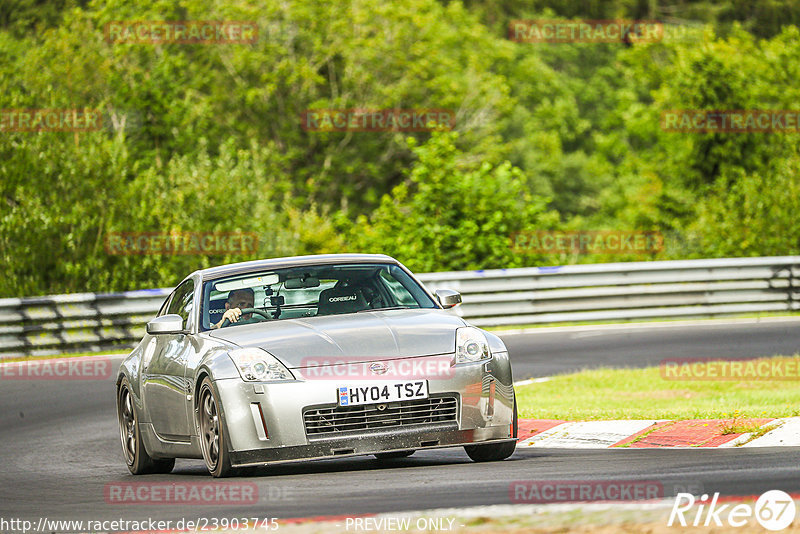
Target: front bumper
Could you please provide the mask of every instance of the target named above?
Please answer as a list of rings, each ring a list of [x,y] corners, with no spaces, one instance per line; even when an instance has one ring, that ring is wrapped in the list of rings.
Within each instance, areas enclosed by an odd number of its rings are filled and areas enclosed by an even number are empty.
[[[357,384],[358,380],[339,379],[335,380],[299,380],[268,383],[244,382],[238,379],[222,379],[214,382],[221,401],[223,422],[228,430],[228,439],[233,465],[240,466],[320,458],[341,457],[399,450],[445,447],[486,442],[504,442],[512,438],[514,395],[507,353],[498,353],[488,360],[456,366],[447,378],[428,378],[429,396],[453,396],[459,400],[455,421],[428,423],[308,436],[303,414],[307,409],[338,405],[336,391],[339,386]]]
[[[450,429],[398,429],[391,432],[375,433],[367,436],[345,437],[315,441],[309,444],[289,447],[265,448],[231,452],[231,462],[233,466],[240,467],[273,463],[282,463],[314,459],[354,456],[413,449],[417,450],[459,446],[476,442],[489,443],[500,443],[517,440],[508,436],[508,428],[492,427],[487,429],[466,430]]]

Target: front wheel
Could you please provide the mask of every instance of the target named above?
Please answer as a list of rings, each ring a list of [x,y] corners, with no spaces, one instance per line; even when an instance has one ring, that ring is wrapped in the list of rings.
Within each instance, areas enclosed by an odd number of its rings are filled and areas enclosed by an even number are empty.
[[[464,447],[467,454],[474,462],[500,461],[509,457],[514,453],[516,446],[516,441],[498,444],[474,445],[468,445]]]
[[[205,378],[201,384],[197,412],[198,426],[200,430],[200,439],[203,456],[209,473],[214,477],[225,477],[233,475],[235,471],[231,466],[230,455],[227,445],[227,436],[224,424],[222,422],[217,397],[211,382],[209,378]]]
[[[472,445],[468,445],[464,447],[467,454],[474,462],[500,461],[512,456],[516,448],[516,440],[514,441],[498,444]],[[515,399],[514,403],[511,433],[513,438],[517,438],[518,433],[517,407]]]
[[[130,472],[135,475],[156,473],[165,474],[171,472],[174,467],[175,459],[155,459],[150,456],[145,448],[141,438],[138,422],[138,416],[131,392],[129,383],[127,379],[123,379],[118,389],[117,400],[118,418],[121,442],[127,466]]]

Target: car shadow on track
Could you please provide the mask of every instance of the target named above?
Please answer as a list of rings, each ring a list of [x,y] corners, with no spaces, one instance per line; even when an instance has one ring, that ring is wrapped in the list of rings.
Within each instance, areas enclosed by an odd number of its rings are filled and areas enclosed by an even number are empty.
[[[380,460],[371,456],[360,456],[338,459],[329,459],[313,460],[264,466],[243,468],[238,478],[257,477],[266,477],[365,471],[379,471],[388,469],[430,467],[473,463],[463,450],[418,451],[411,457],[396,459],[384,459]],[[208,473],[202,461],[179,460],[171,475],[209,477]],[[516,454],[506,461],[514,461]]]

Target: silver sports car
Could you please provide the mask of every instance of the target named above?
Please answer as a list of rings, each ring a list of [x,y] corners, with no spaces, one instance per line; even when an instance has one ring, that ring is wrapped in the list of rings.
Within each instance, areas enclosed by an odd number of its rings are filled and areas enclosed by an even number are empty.
[[[462,302],[458,292],[440,289],[431,294],[400,262],[385,255],[343,254],[260,260],[195,271],[179,284],[146,327],[147,334],[120,366],[117,381],[117,409],[122,446],[128,467],[133,474],[171,472],[176,458],[202,458],[214,477],[231,476],[241,467],[311,459],[373,454],[381,459],[405,457],[421,449],[462,446],[474,461],[503,460],[514,452],[517,430],[516,403],[507,348],[497,336],[476,328],[446,310]]]

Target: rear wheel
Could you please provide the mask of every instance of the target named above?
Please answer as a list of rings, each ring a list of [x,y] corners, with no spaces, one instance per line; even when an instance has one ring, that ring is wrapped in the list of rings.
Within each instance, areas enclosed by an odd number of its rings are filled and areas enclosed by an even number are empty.
[[[417,451],[413,450],[407,450],[379,453],[374,454],[375,458],[382,460],[397,459],[404,458],[410,456]]]
[[[474,462],[500,461],[512,456],[516,448],[516,440],[498,444],[474,445],[468,445],[464,447],[467,454]],[[518,432],[517,409],[516,400],[514,402],[511,433],[513,438],[517,438]]]
[[[197,410],[198,426],[200,430],[200,438],[202,451],[206,466],[211,475],[215,477],[226,477],[235,474],[235,470],[231,467],[230,456],[227,445],[227,435],[219,411],[219,403],[211,382],[208,378],[204,378],[200,388],[199,402]]]
[[[134,475],[154,473],[168,473],[172,471],[175,462],[175,458],[165,459],[155,459],[148,454],[141,439],[138,416],[131,392],[129,383],[127,379],[123,379],[118,389],[117,401],[118,415],[121,442],[128,469]]]

